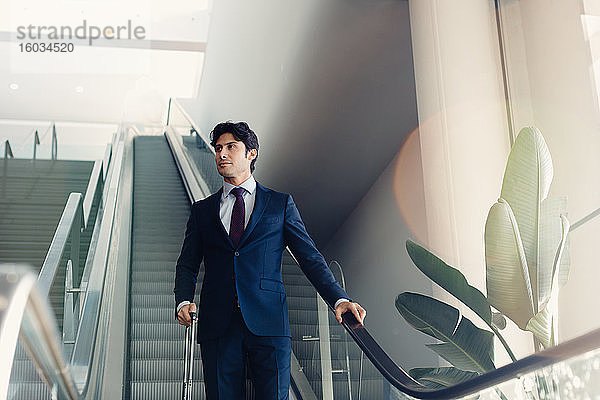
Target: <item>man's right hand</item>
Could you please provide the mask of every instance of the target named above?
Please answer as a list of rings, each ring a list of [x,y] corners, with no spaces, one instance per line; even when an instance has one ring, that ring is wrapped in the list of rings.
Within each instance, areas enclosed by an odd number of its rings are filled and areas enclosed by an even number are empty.
[[[191,325],[191,321],[190,312],[196,312],[196,305],[195,303],[191,303],[181,307],[181,308],[178,313],[177,316],[178,323],[185,326],[189,326]]]

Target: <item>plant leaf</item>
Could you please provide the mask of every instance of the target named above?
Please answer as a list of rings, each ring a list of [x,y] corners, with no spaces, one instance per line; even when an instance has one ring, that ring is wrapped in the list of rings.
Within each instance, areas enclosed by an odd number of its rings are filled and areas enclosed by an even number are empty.
[[[567,241],[570,224],[565,216],[561,214],[560,219],[562,226],[562,237],[555,256],[553,274],[550,295],[547,301],[543,306],[541,311],[531,318],[527,325],[526,329],[532,332],[545,348],[556,345],[558,340],[558,295],[560,287],[559,278],[561,261]]]
[[[451,294],[467,306],[472,310],[489,325],[492,318],[490,305],[483,293],[476,288],[468,284],[467,280],[461,272],[447,264],[428,250],[410,240],[406,240],[406,247],[409,255],[418,269],[433,281]]]
[[[471,321],[464,317],[460,317],[459,311],[455,308],[431,297],[415,293],[403,292],[396,299],[396,307],[407,322],[416,329],[444,342],[440,344],[427,345],[452,364],[461,369],[481,373],[495,369],[493,362],[493,333],[476,327]]]
[[[409,375],[424,386],[432,388],[439,388],[451,386],[472,379],[478,375],[476,372],[465,371],[452,367],[442,367],[440,368],[414,368],[409,371]]]
[[[534,127],[528,127],[521,130],[515,141],[507,161],[501,193],[501,197],[509,203],[513,211],[520,233],[527,263],[533,298],[538,299],[537,271],[539,260],[539,246],[540,214],[541,202],[547,197],[553,177],[553,169],[551,156],[543,137],[538,129]]]
[[[491,207],[486,221],[485,236],[486,280],[489,303],[504,315],[514,321],[521,329],[525,329],[528,322],[534,314],[533,297],[525,255],[518,227],[510,206],[502,197]]]

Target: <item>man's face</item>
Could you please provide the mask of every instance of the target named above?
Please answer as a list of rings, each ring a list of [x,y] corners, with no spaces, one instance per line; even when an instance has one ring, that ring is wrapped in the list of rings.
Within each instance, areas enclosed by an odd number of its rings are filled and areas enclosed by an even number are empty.
[[[246,153],[246,149],[244,143],[235,139],[232,133],[223,133],[218,139],[215,145],[215,159],[218,173],[225,178],[243,178],[250,175],[250,167],[251,161],[255,158],[257,153],[255,149],[252,149]]]

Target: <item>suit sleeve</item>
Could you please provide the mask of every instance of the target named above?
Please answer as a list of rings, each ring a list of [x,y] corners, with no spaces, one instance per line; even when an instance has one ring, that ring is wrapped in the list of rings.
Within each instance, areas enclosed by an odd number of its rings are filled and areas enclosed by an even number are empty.
[[[176,263],[175,286],[174,290],[176,306],[183,301],[188,301],[193,302],[199,268],[203,258],[201,236],[199,232],[195,207],[192,206],[186,228],[184,240],[181,251]]]
[[[336,301],[341,298],[351,299],[350,298],[335,279],[324,258],[315,245],[313,241],[307,232],[298,210],[290,194],[288,196],[285,213],[284,228],[284,241],[298,261],[302,270],[309,280],[326,302],[333,307]]]

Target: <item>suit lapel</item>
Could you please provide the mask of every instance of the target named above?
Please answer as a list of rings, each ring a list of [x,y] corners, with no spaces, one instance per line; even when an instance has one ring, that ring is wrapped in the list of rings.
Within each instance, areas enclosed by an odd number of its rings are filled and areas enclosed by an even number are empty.
[[[268,203],[270,199],[270,193],[261,185],[257,183],[256,190],[256,196],[255,201],[254,208],[247,226],[241,239],[240,240],[238,247],[240,247],[243,245],[250,234],[255,227],[262,216]]]
[[[220,206],[223,189],[222,187],[215,195],[215,203],[213,206],[213,214],[215,217],[217,226],[217,230],[221,232],[224,237],[225,241],[227,241],[233,249],[235,247],[221,220],[220,213]]]

